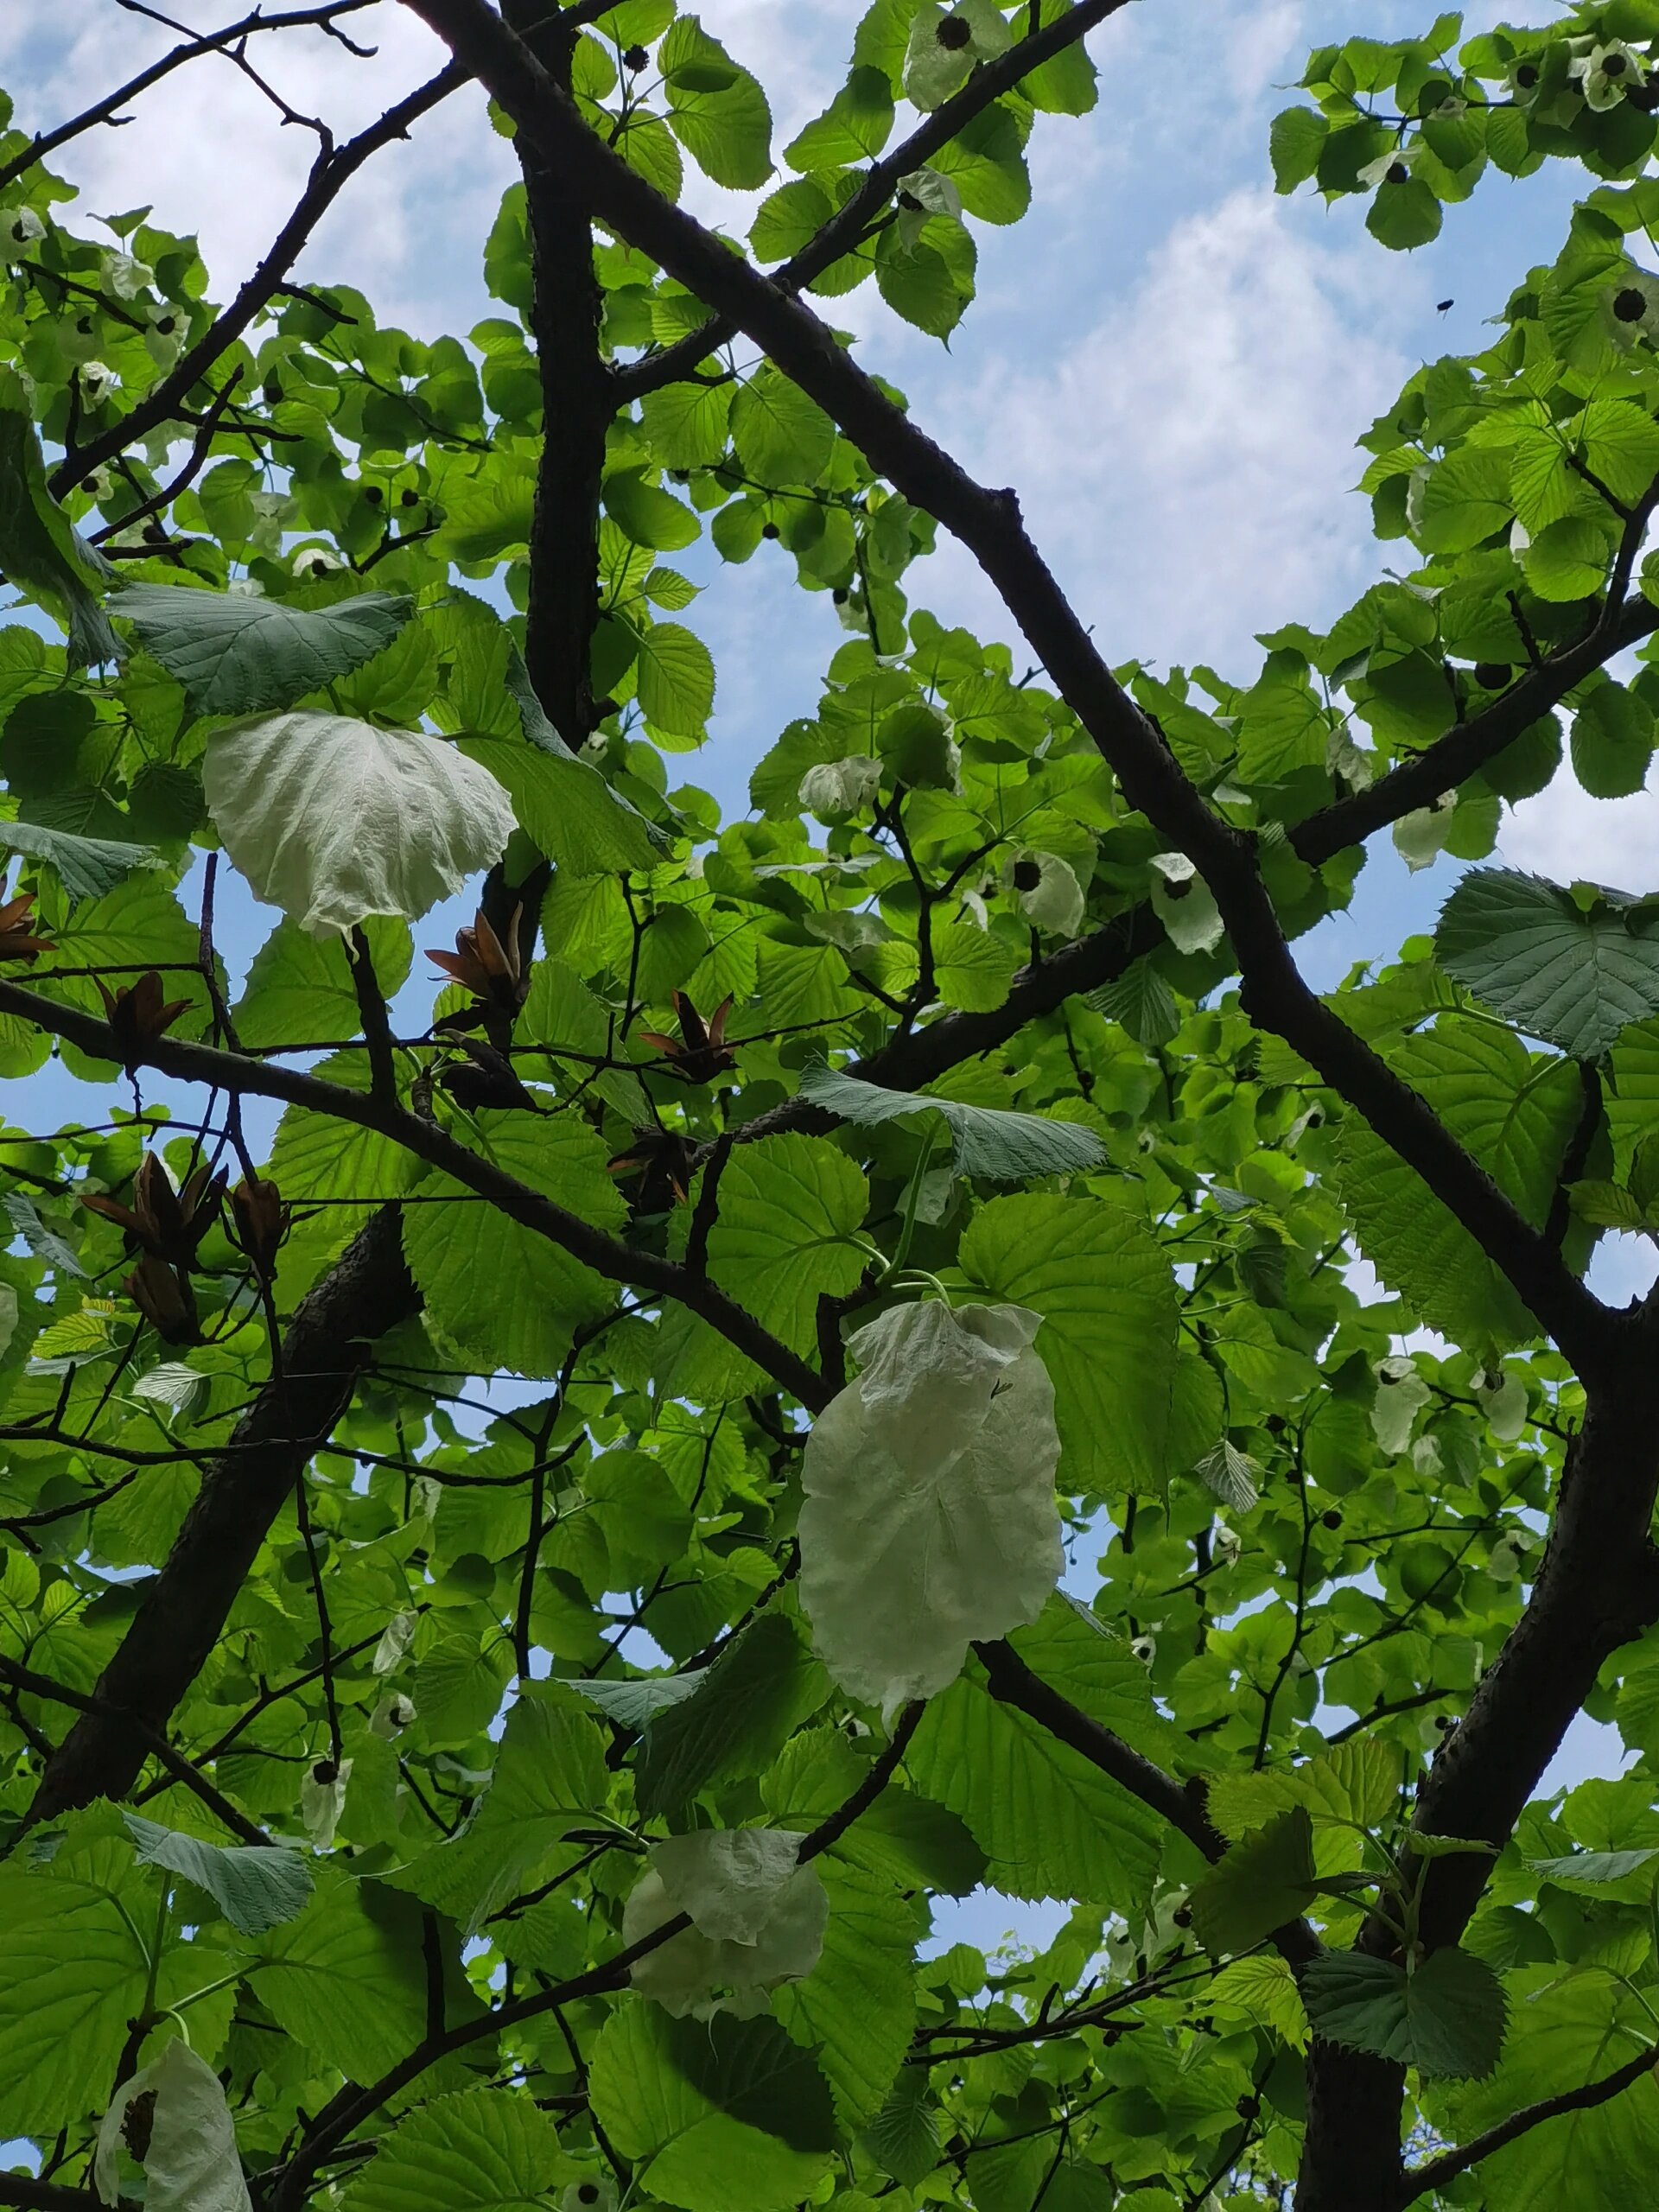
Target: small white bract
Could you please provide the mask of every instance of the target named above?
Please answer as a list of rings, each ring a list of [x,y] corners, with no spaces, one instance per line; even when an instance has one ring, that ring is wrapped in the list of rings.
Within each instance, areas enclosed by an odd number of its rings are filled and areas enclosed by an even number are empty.
[[[634,1986],[676,2017],[707,2018],[721,2010],[746,2018],[765,2010],[769,1989],[811,1973],[821,1955],[829,1910],[828,1898],[815,1867],[798,1865],[799,1835],[783,1830],[694,1831],[652,1846],[650,1868],[631,1891],[624,1909],[623,1941],[630,1946],[683,1912],[694,1924],[634,1963],[629,1973]]]
[[[313,937],[346,931],[372,914],[417,918],[501,855],[515,823],[509,796],[488,772],[449,745],[425,734],[385,730],[348,717],[310,712],[289,712],[240,720],[213,733],[204,758],[203,781],[208,808],[229,858],[259,897],[279,907]]]
[[[149,2138],[138,2162],[144,2169],[146,2212],[250,2212],[251,2202],[243,2176],[231,2113],[217,2075],[184,2041],[175,2038],[167,2044],[160,2054],[118,2088],[99,2129],[93,2167],[96,2192],[105,2205],[116,2205],[120,2194],[119,2147],[129,2110],[139,2097],[154,2094]]]
[[[848,1347],[861,1372],[819,1416],[804,1454],[800,1594],[817,1653],[841,1688],[893,1715],[904,1703],[944,1689],[958,1675],[970,1643],[1035,1621],[1065,1563],[1053,1480],[1059,1453],[1052,1383],[1033,1346],[1040,1317],[1016,1306],[949,1308],[933,1300],[892,1309],[853,1335]]]

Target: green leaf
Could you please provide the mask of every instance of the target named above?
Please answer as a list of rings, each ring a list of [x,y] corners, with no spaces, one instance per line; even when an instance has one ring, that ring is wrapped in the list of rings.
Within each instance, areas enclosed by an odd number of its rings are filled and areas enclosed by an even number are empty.
[[[284,919],[269,937],[250,965],[245,993],[232,1012],[238,1037],[244,1047],[270,1048],[343,1040],[359,1033],[360,1014],[344,941],[312,937]],[[375,976],[383,997],[390,1001],[407,981],[413,956],[410,926],[399,918],[372,917],[364,925]]]
[[[498,737],[461,739],[460,750],[487,769],[509,794],[521,826],[542,852],[575,875],[613,874],[632,868],[652,868],[659,863],[668,838],[608,783],[598,769],[556,740],[558,750]]]
[[[330,1874],[319,1881],[316,1894],[300,1916],[260,1936],[250,1985],[285,2033],[293,2037],[315,2061],[340,2069],[349,2079],[376,2079],[405,2056],[424,2032],[427,1998],[419,1905],[378,1883]]]
[[[1412,2067],[1426,2077],[1483,2078],[1493,2072],[1503,2040],[1507,2009],[1502,1982],[1486,1961],[1458,1947],[1435,1950],[1411,1974],[1395,1962],[1351,1952],[1329,1954],[1309,1963],[1300,1984],[1314,2031],[1330,2041]]]
[[[715,1280],[793,1351],[810,1351],[816,1344],[819,1297],[845,1296],[865,1272],[866,1254],[853,1240],[868,1209],[868,1185],[858,1167],[826,1141],[788,1135],[760,1139],[732,1153],[720,1183],[718,1216],[709,1237],[709,1267]]]
[[[102,1888],[63,1876],[31,1872],[15,1859],[0,1869],[0,1915],[8,1931],[0,1974],[0,2126],[11,2139],[78,2124],[107,2099],[128,2035],[128,2022],[144,2004],[147,1973],[144,1952],[130,1917]]]
[[[747,2212],[784,2212],[810,2196],[829,2164],[835,2139],[834,2111],[824,2078],[769,2017],[740,2021],[719,2014],[707,2022],[671,2019],[655,2005],[636,1998],[613,2012],[594,2047],[589,2081],[592,2109],[620,2154],[636,2164],[638,2182],[652,2196],[690,2212],[727,2212],[740,2203]]]
[[[1516,2002],[1498,2071],[1459,2099],[1459,2133],[1466,2140],[1542,2099],[1589,2087],[1652,2046],[1652,2023],[1636,1993],[1605,1970],[1583,1967],[1561,1972]],[[1579,2212],[1639,2202],[1650,2183],[1653,2140],[1659,2126],[1659,2082],[1649,2071],[1616,2097],[1545,2120],[1481,2163],[1482,2195],[1491,2212]]]
[[[1312,1821],[1305,1807],[1298,1806],[1274,1815],[1266,1824],[1236,1841],[1188,1896],[1195,1929],[1206,1948],[1217,1955],[1247,1950],[1306,1910],[1316,1897]]]
[[[1584,701],[1573,720],[1570,750],[1574,771],[1583,789],[1592,798],[1627,798],[1643,788],[1655,744],[1654,716],[1641,696],[1613,681],[1598,684]]]
[[[0,844],[54,868],[71,902],[102,899],[136,869],[163,866],[163,855],[151,846],[92,838],[20,821],[0,823]]]
[[[714,704],[715,688],[714,664],[706,644],[693,632],[677,624],[654,623],[639,638],[637,666],[637,696],[648,722],[669,737],[700,738]]]
[[[1088,994],[1087,1003],[1105,1019],[1118,1022],[1138,1044],[1152,1047],[1169,1043],[1179,1030],[1181,1017],[1173,990],[1149,959],[1135,960],[1117,980]]]
[[[608,1796],[604,1736],[596,1720],[557,1701],[561,1694],[533,1687],[523,1688],[508,1718],[491,1781],[461,1834],[428,1851],[395,1878],[461,1924],[463,1939],[468,1938],[525,1884],[531,1871],[574,1827],[603,1814]]]
[[[606,479],[603,496],[606,512],[634,543],[658,550],[676,551],[695,543],[701,532],[696,515],[679,499],[661,488],[647,483],[639,469],[615,473]]]
[[[1444,1014],[1390,1057],[1392,1065],[1536,1226],[1547,1215],[1561,1161],[1582,1110],[1580,1083],[1570,1062],[1535,1065],[1522,1044],[1483,1021]],[[1370,1128],[1350,1118],[1339,1131],[1340,1194],[1364,1250],[1385,1283],[1405,1297],[1426,1322],[1460,1339],[1499,1347],[1530,1338],[1535,1326],[1511,1287],[1450,1211]]]
[[[1276,193],[1287,194],[1314,175],[1328,129],[1325,118],[1315,110],[1297,106],[1282,111],[1272,122],[1269,133],[1269,149]]]
[[[213,1898],[232,1927],[244,1935],[258,1935],[299,1915],[309,1898],[314,1886],[311,1866],[297,1849],[254,1847],[218,1847],[168,1829],[130,1811],[123,1814],[139,1863],[160,1866],[192,1882]]]
[[[850,2133],[874,2119],[900,2070],[914,2031],[917,2012],[912,1957],[925,1920],[918,1901],[896,1895],[890,1878],[826,1856],[816,1861],[830,1900],[830,1914],[819,1962],[804,1980],[785,1984],[772,1993],[772,2008],[791,2040],[814,2057],[829,2084],[841,2126]]]
[[[559,2183],[575,2178],[581,2170],[561,2152],[554,2124],[525,2092],[480,2087],[438,2097],[407,2113],[379,2139],[372,2161],[354,2174],[342,2197],[345,2212],[493,2212],[543,2207]]]
[[[711,181],[736,190],[753,190],[772,175],[770,148],[772,118],[765,94],[756,79],[731,62],[723,47],[704,32],[696,16],[686,15],[677,18],[658,49],[657,62],[665,81],[671,128]]]
[[[119,653],[117,639],[98,598],[111,573],[108,563],[80,538],[48,490],[47,474],[26,386],[16,368],[8,364],[0,369],[0,573],[45,606],[67,627],[68,667],[114,661]]]
[[[827,467],[836,434],[831,419],[794,384],[769,363],[763,363],[738,391],[732,404],[730,423],[734,447],[744,470],[764,487],[815,483]]]
[[[902,2188],[913,2188],[930,2175],[939,2160],[940,2138],[936,2112],[929,2102],[927,2069],[918,2067],[901,2070],[886,2102],[870,2121],[864,2133],[864,2145],[880,2170]]]
[[[892,86],[885,72],[868,66],[855,66],[847,81],[822,115],[807,124],[785,150],[785,160],[798,171],[841,168],[880,154],[892,131],[894,111]],[[792,254],[806,241],[803,239],[785,251]],[[827,202],[824,213],[812,227],[818,227],[830,212]]]
[[[422,1204],[408,1208],[403,1224],[404,1249],[411,1272],[423,1294],[429,1319],[448,1338],[491,1367],[531,1376],[556,1376],[569,1349],[572,1328],[606,1312],[612,1294],[602,1280],[553,1242],[445,1176],[433,1174],[422,1184]],[[476,1116],[484,1150],[494,1164],[598,1228],[615,1228],[626,1218],[626,1203],[607,1172],[606,1145],[587,1123],[575,1119],[549,1120],[514,1109],[490,1109]]]
[[[1659,1853],[1653,1847],[1618,1851],[1580,1851],[1563,1856],[1529,1859],[1527,1864],[1533,1871],[1553,1881],[1587,1884],[1597,1887],[1618,1881],[1648,1866]]]
[[[1164,1833],[1157,1818],[1128,1793],[1020,1711],[1000,1702],[976,1683],[963,1678],[929,1702],[906,1759],[913,1785],[959,1815],[992,1862],[988,1873],[994,1886],[1020,1897],[1084,1900],[1128,1915],[1144,1906],[1155,1875]]]
[[[1659,925],[1624,894],[1603,895],[1586,911],[1568,891],[1537,877],[1503,868],[1468,873],[1443,907],[1435,934],[1436,956],[1442,968],[1506,1019],[1584,1061],[1601,1058],[1626,1025],[1659,1012]]]
[[[1384,181],[1377,188],[1366,218],[1366,228],[1382,244],[1394,251],[1409,251],[1431,242],[1440,235],[1443,219],[1441,204],[1432,188],[1422,178],[1409,176],[1402,182]]]
[[[1177,1306],[1170,1267],[1141,1221],[1114,1204],[1095,1199],[1031,1195],[995,1199],[977,1211],[961,1242],[960,1263],[966,1274],[998,1300],[1030,1307],[1046,1319],[1037,1347],[1054,1381],[1062,1444],[1061,1486],[1077,1490],[1162,1490],[1175,1363]]]
[[[277,711],[360,667],[389,645],[409,620],[414,603],[409,597],[370,593],[314,610],[258,596],[213,592],[182,585],[130,584],[120,591],[111,611],[131,626],[152,656],[184,686],[194,711],[205,715],[238,715]]]
[[[957,1173],[995,1180],[1020,1180],[1045,1175],[1085,1172],[1105,1162],[1107,1148],[1095,1133],[1075,1124],[887,1089],[817,1063],[803,1071],[800,1094],[837,1117],[869,1127],[930,1110],[939,1114],[953,1137],[953,1161]]]
[[[773,1609],[766,1611],[724,1649],[706,1672],[677,1678],[688,1694],[651,1716],[635,1774],[641,1810],[653,1815],[674,1814],[713,1780],[741,1780],[766,1771],[791,1736],[823,1704],[830,1684],[792,1618]]]

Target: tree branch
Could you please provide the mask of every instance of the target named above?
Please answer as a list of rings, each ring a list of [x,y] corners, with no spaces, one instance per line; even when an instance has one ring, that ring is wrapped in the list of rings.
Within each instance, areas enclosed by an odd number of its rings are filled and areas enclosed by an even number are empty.
[[[317,160],[296,207],[265,256],[228,306],[170,372],[112,427],[68,451],[50,478],[51,493],[58,499],[132,443],[179,415],[180,407],[213,363],[240,337],[282,287],[319,220],[356,172],[381,147],[408,134],[409,126],[467,80],[467,71],[454,62],[388,111],[360,134]]]
[[[235,22],[181,43],[104,98],[52,130],[35,135],[22,153],[0,167],[0,193],[59,147],[100,124],[119,124],[130,119],[118,116],[118,110],[180,67],[206,54],[219,52],[255,33],[308,26],[329,29],[334,19],[374,4],[374,0],[324,0],[324,4],[265,15],[257,8]]]
[[[901,179],[925,164],[970,122],[1041,64],[1064,51],[1126,4],[1128,0],[1080,0],[1046,25],[1020,39],[1006,53],[976,68],[963,88],[930,114],[894,150],[869,166],[854,194],[798,254],[766,279],[782,293],[797,294],[857,244],[872,219],[884,211]],[[712,352],[738,334],[738,322],[716,315],[660,353],[611,371],[612,394],[623,405],[687,376]]]
[[[1426,1183],[1473,1236],[1581,1372],[1596,1367],[1608,1347],[1605,1310],[1416,1093],[1308,988],[1293,961],[1256,864],[1253,839],[1216,816],[1112,672],[1027,535],[1014,494],[982,487],[899,409],[850,358],[829,327],[636,175],[589,130],[575,107],[485,0],[403,0],[429,22],[536,144],[568,192],[747,333],[831,418],[904,496],[943,523],[973,553],[1135,807],[1195,862],[1216,898],[1233,942],[1249,1018],[1287,1040]]]
[[[1659,2049],[1649,2047],[1600,2080],[1543,2100],[1510,2116],[1465,2145],[1448,2152],[1418,2167],[1406,2169],[1396,2203],[1401,2209],[1443,2187],[1464,2172],[1540,2125],[1569,2112],[1589,2109],[1608,2101],[1654,2073]]]
[[[571,746],[580,747],[595,722],[590,678],[592,643],[599,616],[598,525],[607,431],[618,404],[601,348],[602,300],[594,268],[591,219],[586,206],[570,197],[527,141],[519,142],[532,265],[531,324],[542,391],[543,435],[530,540],[525,661],[531,682],[548,717]],[[569,92],[575,29],[541,0],[506,0],[506,15],[557,84]]]
[[[154,1067],[167,1075],[241,1094],[276,1098],[377,1130],[583,1262],[607,1281],[642,1287],[677,1300],[705,1319],[811,1410],[818,1410],[830,1395],[817,1372],[708,1279],[693,1275],[684,1266],[632,1247],[583,1221],[460,1143],[435,1125],[392,1103],[272,1063],[260,1063],[212,1046],[162,1036],[149,1041],[142,1052],[117,1039],[106,1024],[79,1009],[60,1006],[17,985],[0,982],[0,1008],[76,1043],[94,1058]]]

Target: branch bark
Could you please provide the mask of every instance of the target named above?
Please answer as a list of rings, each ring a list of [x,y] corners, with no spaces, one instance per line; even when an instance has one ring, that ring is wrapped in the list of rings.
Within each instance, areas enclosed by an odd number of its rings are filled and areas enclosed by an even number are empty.
[[[942,522],[974,555],[1134,805],[1194,861],[1213,892],[1230,933],[1250,1018],[1287,1040],[1416,1173],[1474,1236],[1581,1372],[1597,1367],[1606,1348],[1605,1310],[1420,1097],[1309,989],[1294,965],[1256,864],[1253,841],[1214,814],[1110,670],[1027,534],[1014,493],[981,486],[858,367],[827,326],[638,176],[588,130],[575,108],[486,0],[403,0],[435,29],[535,144],[566,190],[759,343],[906,497]]]
[[[436,1126],[390,1102],[307,1074],[187,1040],[157,1037],[137,1053],[99,1020],[13,984],[0,982],[0,1008],[75,1043],[94,1058],[149,1066],[181,1080],[202,1083],[232,1094],[270,1096],[377,1130],[568,1251],[608,1281],[647,1288],[683,1304],[711,1325],[811,1410],[817,1410],[830,1394],[817,1371],[714,1284],[677,1263],[633,1247],[582,1220],[461,1144]]]
[[[266,14],[257,9],[219,29],[181,42],[107,95],[49,131],[37,133],[21,154],[0,167],[0,192],[58,148],[98,125],[130,120],[117,115],[120,108],[184,65],[207,54],[220,51],[256,33],[308,26],[329,30],[335,18],[361,11],[374,0],[322,0],[322,4]]]
[[[570,745],[579,747],[596,721],[590,679],[592,643],[599,615],[598,523],[607,435],[617,403],[601,346],[602,298],[594,270],[591,218],[585,206],[566,190],[527,140],[521,144],[533,275],[531,321],[542,391],[543,438],[530,543],[525,658],[530,678],[546,715]],[[569,93],[574,32],[541,0],[506,0],[506,16],[563,92]]]
[[[1017,41],[1007,53],[976,68],[962,89],[935,110],[891,153],[871,163],[853,194],[802,250],[767,280],[782,293],[796,295],[859,243],[871,220],[883,212],[902,178],[924,166],[971,121],[1036,68],[1071,46],[1127,3],[1127,0],[1078,0],[1078,3]],[[624,404],[686,377],[712,352],[738,334],[738,321],[716,315],[660,353],[617,368],[610,376],[614,398]]]

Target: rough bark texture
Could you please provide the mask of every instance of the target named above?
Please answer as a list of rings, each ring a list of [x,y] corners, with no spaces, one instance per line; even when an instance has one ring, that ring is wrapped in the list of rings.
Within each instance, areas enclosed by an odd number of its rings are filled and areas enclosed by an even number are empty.
[[[283,1381],[269,1382],[234,1431],[230,1448],[209,1471],[167,1560],[145,1595],[119,1648],[96,1687],[103,1711],[82,1716],[48,1763],[29,1812],[31,1820],[48,1818],[100,1797],[119,1799],[133,1786],[148,1755],[139,1726],[162,1731],[212,1650],[262,1542],[314,1451],[342,1414],[369,1352],[370,1340],[418,1311],[417,1294],[404,1264],[396,1209],[378,1212],[299,1306],[283,1339]]]
[[[597,534],[607,433],[615,406],[600,343],[602,301],[593,268],[589,213],[525,141],[520,139],[533,270],[531,321],[542,390],[543,437],[530,548],[530,587],[526,620],[526,663],[533,687],[548,716],[571,746],[580,746],[597,720],[590,683],[592,644],[599,613]],[[569,90],[571,38],[542,0],[506,0],[505,13],[563,91]]]

